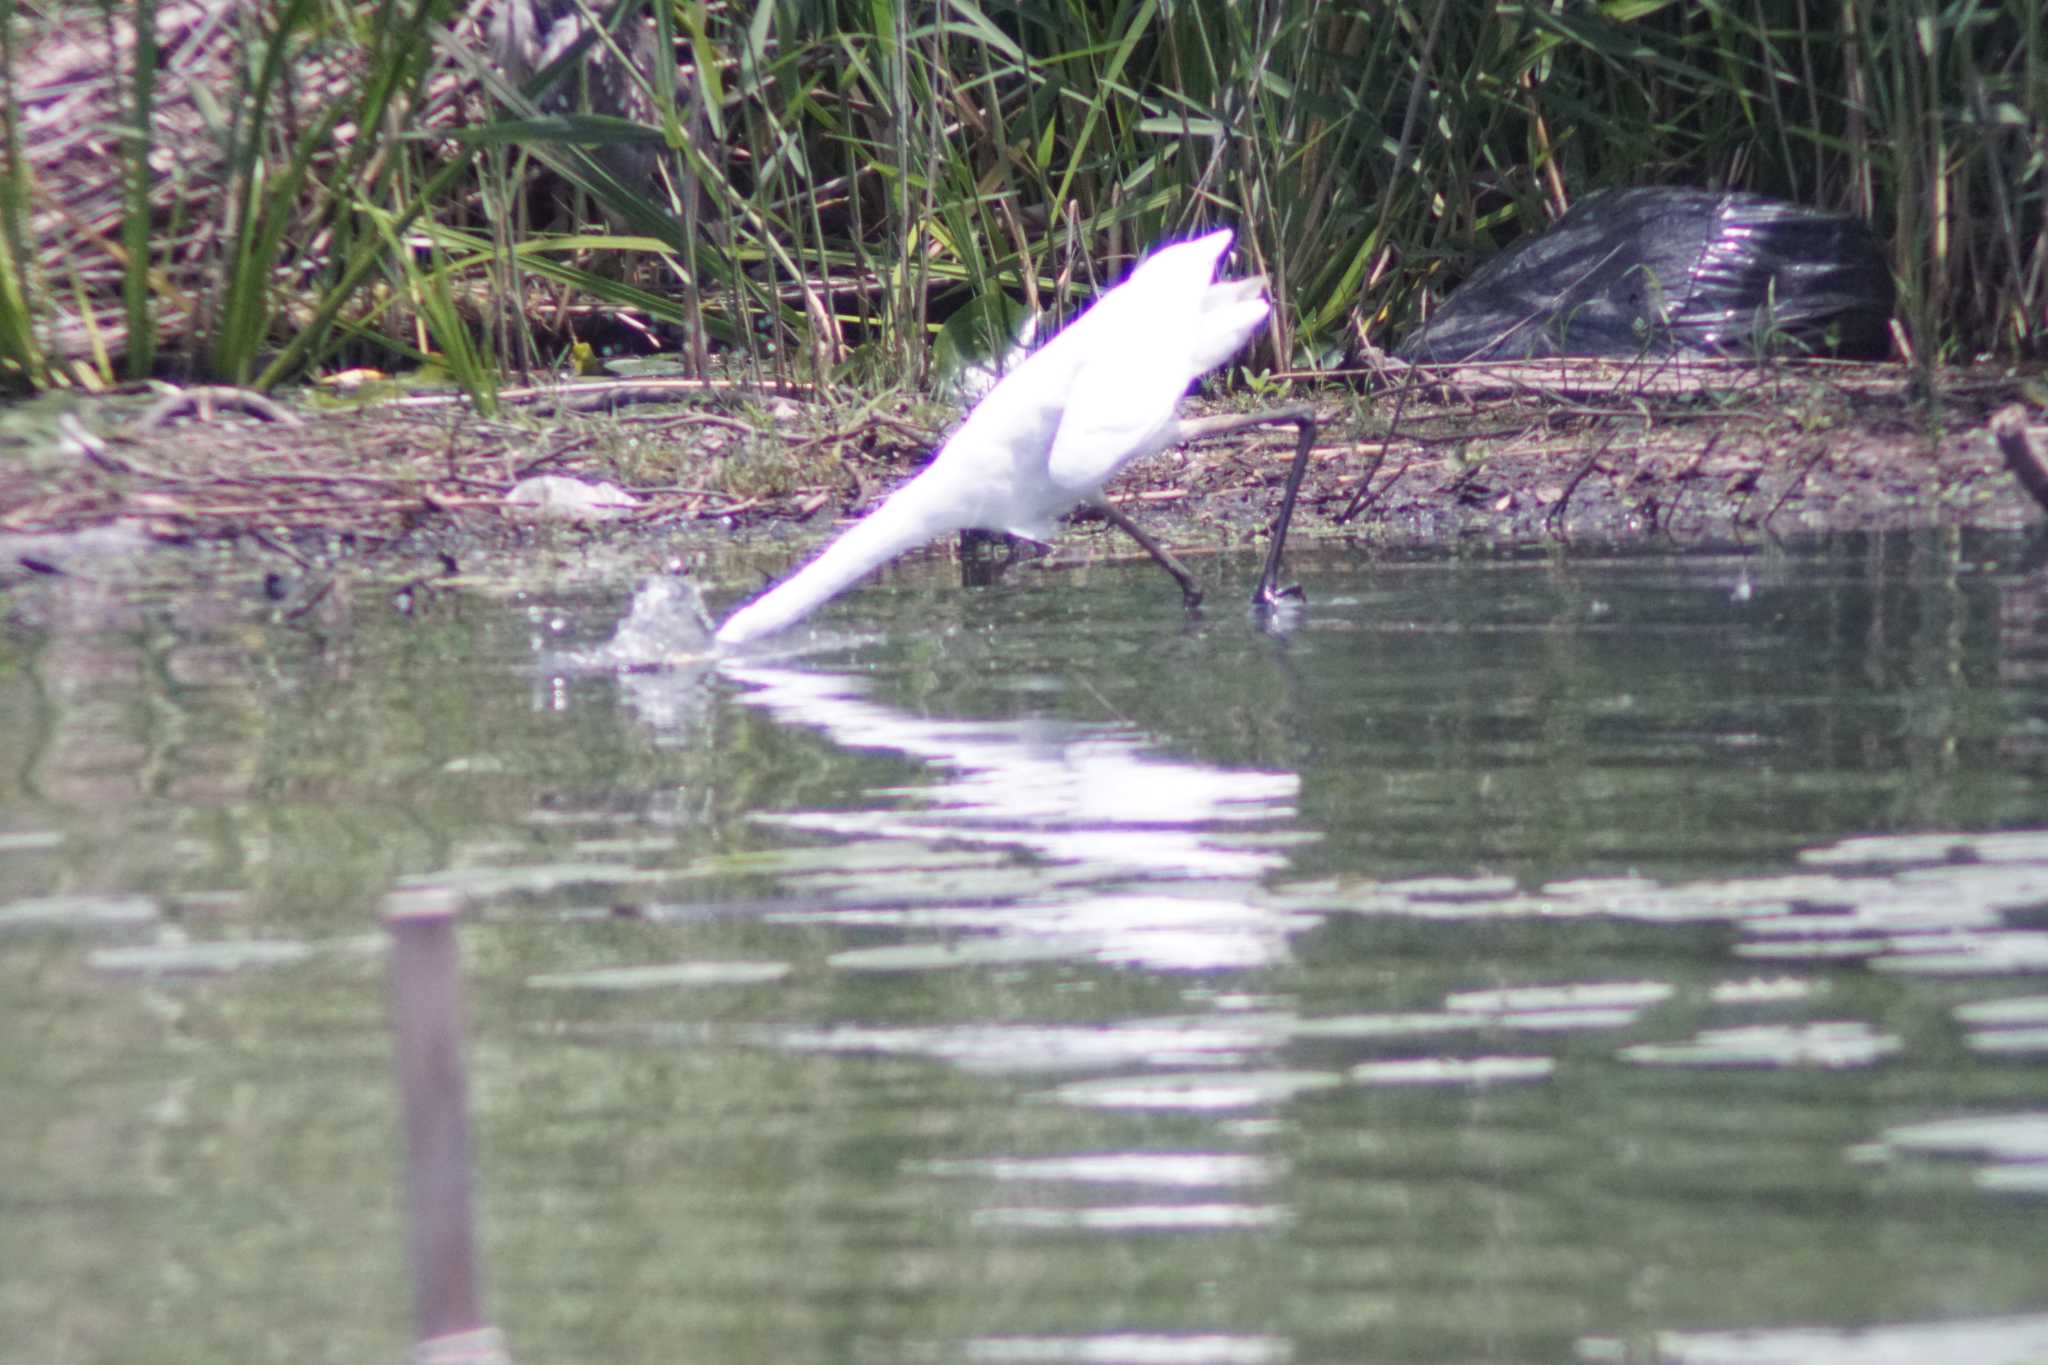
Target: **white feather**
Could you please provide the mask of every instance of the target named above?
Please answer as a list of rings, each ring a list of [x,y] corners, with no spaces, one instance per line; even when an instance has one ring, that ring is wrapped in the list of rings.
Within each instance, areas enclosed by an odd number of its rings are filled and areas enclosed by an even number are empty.
[[[720,644],[737,645],[786,627],[894,556],[944,534],[969,528],[1005,531],[1037,540],[1049,539],[1060,516],[1096,496],[1122,467],[1173,443],[1178,402],[1196,379],[1237,352],[1264,321],[1269,309],[1262,278],[1215,283],[1214,274],[1234,235],[1227,229],[1161,248],[1036,352],[1014,367],[974,409],[928,467],[791,577],[731,616],[716,632]]]

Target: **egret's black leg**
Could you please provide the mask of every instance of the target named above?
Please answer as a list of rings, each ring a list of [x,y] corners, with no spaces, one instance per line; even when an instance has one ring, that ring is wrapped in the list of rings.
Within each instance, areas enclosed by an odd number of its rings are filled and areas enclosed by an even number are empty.
[[[1287,534],[1317,430],[1317,423],[1312,409],[1303,409],[1289,415],[1288,419],[1296,422],[1299,432],[1298,446],[1286,480],[1281,506],[1273,524],[1268,553],[1260,579],[1253,596],[1253,607],[1270,607],[1285,599],[1301,600],[1303,593],[1298,584],[1280,587],[1279,577]],[[1283,414],[1275,413],[1273,417],[1278,420]]]
[[[1227,414],[1185,421],[1178,425],[1175,439],[1182,442],[1234,433],[1255,426],[1292,422],[1300,431],[1296,455],[1288,473],[1281,507],[1273,525],[1272,537],[1263,572],[1252,598],[1254,607],[1268,607],[1287,599],[1300,599],[1303,595],[1298,585],[1280,586],[1278,580],[1286,536],[1319,423],[1312,404],[1300,404],[1252,414]]]
[[[1098,499],[1086,504],[1092,512],[1124,532],[1143,549],[1177,582],[1183,592],[1185,605],[1190,609],[1197,608],[1205,597],[1202,588],[1185,566],[1126,514],[1105,499]]]

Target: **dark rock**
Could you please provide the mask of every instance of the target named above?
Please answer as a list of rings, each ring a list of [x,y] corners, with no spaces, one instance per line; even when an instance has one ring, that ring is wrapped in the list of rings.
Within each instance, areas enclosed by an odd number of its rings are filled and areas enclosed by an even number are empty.
[[[1668,187],[1641,187],[1602,191],[1580,201],[1547,230],[1514,245],[1482,266],[1395,353],[1405,360],[1443,362],[1572,356],[1632,356],[1681,350],[1721,355],[1805,354],[1879,360],[1889,353],[1894,284],[1877,240],[1861,220],[1751,194]]]

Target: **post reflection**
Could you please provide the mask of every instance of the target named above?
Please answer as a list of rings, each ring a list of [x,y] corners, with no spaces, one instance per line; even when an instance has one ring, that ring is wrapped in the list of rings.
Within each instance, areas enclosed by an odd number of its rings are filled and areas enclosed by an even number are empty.
[[[462,900],[452,892],[427,888],[389,898],[384,917],[391,942],[391,1007],[395,1062],[405,1140],[409,1262],[414,1285],[416,1342],[408,1358],[417,1365],[498,1365],[509,1360],[500,1333],[485,1319],[475,1230],[474,1167],[464,1055],[459,950],[454,931]]]

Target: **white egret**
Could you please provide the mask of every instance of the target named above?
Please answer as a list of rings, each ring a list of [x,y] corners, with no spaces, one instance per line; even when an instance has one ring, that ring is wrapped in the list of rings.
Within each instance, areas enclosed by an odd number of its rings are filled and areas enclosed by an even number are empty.
[[[1190,607],[1201,600],[1201,589],[1183,567],[1102,497],[1103,486],[1127,464],[1177,443],[1271,422],[1293,422],[1301,434],[1256,601],[1271,603],[1283,594],[1275,582],[1288,519],[1315,430],[1314,410],[1307,406],[1181,422],[1176,408],[1194,380],[1234,355],[1265,320],[1270,308],[1263,277],[1218,281],[1214,275],[1234,236],[1226,229],[1158,249],[1047,343],[1020,362],[983,398],[928,466],[792,576],[732,615],[715,632],[719,644],[736,645],[782,630],[890,558],[942,535],[974,527],[1045,542],[1060,516],[1084,504],[1127,532],[1176,578]]]

